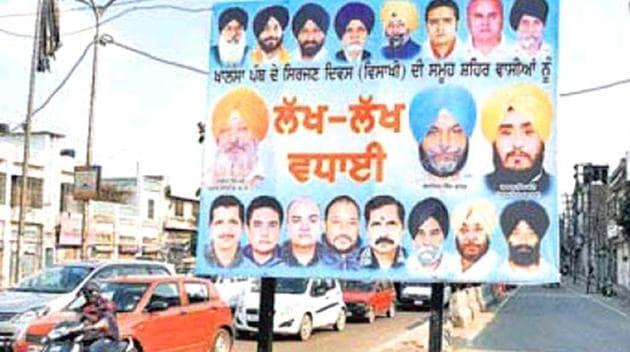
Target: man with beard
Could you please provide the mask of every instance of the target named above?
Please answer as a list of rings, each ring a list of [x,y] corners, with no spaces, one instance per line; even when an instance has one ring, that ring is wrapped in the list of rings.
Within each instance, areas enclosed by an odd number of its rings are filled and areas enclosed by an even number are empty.
[[[342,62],[348,62],[355,63],[371,59],[371,53],[365,49],[366,42],[373,28],[375,19],[373,10],[368,6],[362,3],[353,2],[345,5],[338,12],[335,19],[335,30],[343,46],[341,50],[336,53],[335,58]]]
[[[415,250],[409,258],[407,262],[407,270],[410,275],[425,275],[430,274],[434,277],[445,277],[450,263],[454,259],[447,257],[443,250],[445,240],[449,232],[449,216],[446,207],[440,200],[431,197],[423,200],[415,205],[410,214],[408,221],[408,228],[413,240]]]
[[[313,3],[309,3],[302,6],[293,17],[292,27],[293,33],[297,40],[299,47],[294,55],[300,62],[323,62],[326,58],[327,52],[324,46],[326,35],[330,22],[329,16],[325,9],[319,5]]]
[[[278,245],[280,234],[281,225],[283,220],[283,211],[281,205],[275,198],[263,195],[253,199],[247,208],[246,213],[246,230],[249,243],[243,250],[243,254],[248,261],[256,267],[272,267],[281,263],[281,258],[280,249]]]
[[[502,0],[470,0],[467,9],[467,22],[470,35],[466,48],[466,55],[470,58],[474,58],[480,61],[496,61],[506,57],[508,50],[502,35],[503,25],[503,9]]]
[[[512,203],[505,207],[500,217],[501,228],[508,244],[509,254],[508,260],[502,265],[499,271],[506,278],[518,280],[529,280],[537,278],[549,278],[552,272],[549,263],[541,257],[540,252],[541,243],[549,227],[549,218],[543,207],[539,204],[531,200],[521,200]]]
[[[547,18],[548,12],[548,5],[546,0],[516,0],[510,12],[510,24],[513,30],[516,31],[517,41],[514,46],[514,55],[523,59],[528,59],[535,58],[541,60],[551,55],[551,49],[549,45],[543,41],[543,33]]]
[[[547,93],[537,86],[532,84],[518,84],[503,89],[492,96],[486,103],[482,110],[482,129],[485,136],[493,145],[493,159],[495,170],[486,176],[486,183],[491,190],[501,192],[536,192],[544,195],[551,187],[552,177],[543,169],[543,163],[545,143],[551,136],[553,113],[552,101]]]
[[[215,267],[224,268],[231,268],[240,265],[243,261],[243,257],[240,248],[240,238],[243,231],[243,226],[244,206],[236,197],[229,195],[221,195],[212,201],[209,214],[210,232],[211,239],[205,250],[205,258],[208,264]]]
[[[466,163],[469,149],[469,138],[473,131],[476,121],[476,104],[470,92],[463,87],[450,85],[431,87],[422,91],[415,96],[410,105],[410,127],[418,144],[419,158],[423,168],[433,176],[444,178],[450,177],[458,174]]]
[[[268,127],[268,111],[264,100],[255,92],[248,88],[238,88],[226,94],[216,103],[212,116],[212,131],[216,141],[217,149],[210,182],[212,186],[244,185],[250,187],[255,187],[263,180],[264,176],[257,155],[257,147],[267,133]]]
[[[325,229],[324,242],[322,248],[322,263],[337,270],[355,270],[359,268],[359,263],[358,258],[361,247],[361,242],[359,231],[360,212],[359,207],[355,200],[349,196],[345,195],[341,195],[333,199],[328,205],[325,210]]]
[[[290,59],[290,53],[282,46],[284,37],[283,35],[289,20],[289,14],[287,8],[280,6],[271,6],[262,10],[255,16],[253,24],[254,29],[254,33],[257,39],[258,45],[252,52],[252,63],[255,65],[276,64],[283,65],[288,63]]]
[[[459,38],[457,36],[457,31],[459,19],[459,9],[456,3],[452,0],[432,0],[428,5],[425,11],[426,28],[428,37],[425,47],[425,52],[427,57],[433,60],[443,60],[451,58],[457,58],[461,56],[461,46]]]
[[[460,255],[460,260],[456,264],[455,277],[457,281],[474,282],[488,281],[488,276],[496,269],[499,259],[498,254],[490,248],[490,240],[497,224],[496,212],[493,204],[486,200],[473,200],[458,206],[453,213],[452,221],[451,225],[454,230],[456,235],[455,240],[457,249]]]
[[[301,197],[291,202],[287,209],[287,229],[289,240],[283,244],[281,254],[283,261],[287,266],[294,267],[310,267],[319,263],[321,252],[321,245],[318,241],[321,235],[322,229],[322,225],[319,206],[311,199],[307,197]]]
[[[242,65],[249,49],[245,40],[245,32],[247,28],[248,15],[245,11],[237,7],[232,7],[223,11],[219,17],[219,33],[218,44],[211,48],[212,57],[223,67],[237,67]]]
[[[419,25],[419,14],[417,8],[411,1],[403,0],[387,0],[384,4],[381,10],[381,18],[385,32],[385,36],[387,40],[387,46],[382,48],[382,53],[385,58],[390,59],[411,59],[417,56],[420,52],[421,47],[411,38],[411,34],[417,30]]]
[[[369,242],[369,246],[363,249],[360,254],[359,261],[362,267],[374,269],[396,269],[404,267],[406,256],[404,249],[401,244],[402,237],[404,233],[404,227],[405,211],[403,205],[393,197],[385,195],[380,195],[369,200],[364,209],[364,217],[366,222]]]

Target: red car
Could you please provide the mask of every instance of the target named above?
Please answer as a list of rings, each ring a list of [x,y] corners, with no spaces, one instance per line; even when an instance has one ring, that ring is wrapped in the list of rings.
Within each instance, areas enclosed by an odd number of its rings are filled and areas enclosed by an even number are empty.
[[[233,346],[234,334],[230,309],[221,299],[213,284],[208,280],[186,277],[164,276],[114,278],[104,281],[102,287],[103,296],[113,301],[116,306],[118,321],[121,337],[131,337],[140,351],[177,351],[230,352]],[[35,352],[43,350],[42,341],[57,323],[66,320],[78,319],[78,310],[85,302],[83,296],[79,296],[65,311],[46,316],[30,324],[23,339],[18,340],[15,345],[15,352]]]
[[[343,298],[348,310],[348,317],[366,319],[368,323],[373,323],[377,315],[385,315],[390,318],[395,316],[396,310],[395,300],[396,294],[394,286],[391,282],[385,281],[368,282],[360,281],[346,281],[342,284]]]

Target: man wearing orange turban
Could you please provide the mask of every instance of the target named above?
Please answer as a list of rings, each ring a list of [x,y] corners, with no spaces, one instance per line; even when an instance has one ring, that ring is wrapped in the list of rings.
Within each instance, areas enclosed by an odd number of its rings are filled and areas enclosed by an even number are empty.
[[[228,93],[216,102],[211,118],[211,127],[217,146],[211,184],[213,186],[240,184],[245,184],[253,186],[262,180],[263,176],[258,164],[257,147],[267,134],[269,114],[264,100],[255,92],[248,88],[238,88]]]
[[[486,176],[486,181],[489,188],[495,191],[504,192],[539,192],[544,194],[550,187],[551,177],[543,168],[543,163],[545,144],[551,136],[553,115],[553,105],[551,99],[547,93],[537,86],[532,84],[517,84],[500,90],[488,100],[482,110],[482,129],[485,136],[493,145],[493,159],[495,170]]]

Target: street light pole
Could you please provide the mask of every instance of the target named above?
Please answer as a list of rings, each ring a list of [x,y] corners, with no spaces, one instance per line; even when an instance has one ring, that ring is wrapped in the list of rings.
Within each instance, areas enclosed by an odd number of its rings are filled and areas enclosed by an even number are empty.
[[[94,107],[96,99],[96,83],[98,64],[98,51],[100,32],[100,21],[101,17],[105,11],[116,0],[109,0],[104,6],[97,6],[94,0],[76,0],[91,8],[95,21],[95,32],[93,42],[93,54],[89,111],[88,130],[86,152],[86,168],[92,166],[93,156],[93,151],[94,111]],[[82,241],[81,256],[83,260],[88,259],[88,248],[87,244],[88,230],[89,199],[83,201],[82,233]]]
[[[20,197],[19,214],[18,229],[16,241],[16,248],[14,268],[14,279],[17,283],[20,278],[20,264],[21,242],[24,230],[25,220],[26,193],[27,189],[28,172],[30,152],[31,134],[31,127],[36,73],[41,21],[40,22],[43,5],[43,0],[38,0],[37,6],[35,31],[32,54],[31,68],[29,82],[29,91],[27,105],[27,112],[24,127],[24,138],[22,168],[22,176],[20,188]]]

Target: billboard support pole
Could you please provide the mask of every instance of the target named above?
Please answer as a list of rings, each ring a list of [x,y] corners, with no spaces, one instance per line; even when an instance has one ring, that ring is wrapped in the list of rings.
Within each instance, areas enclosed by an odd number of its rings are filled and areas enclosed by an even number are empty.
[[[443,321],[444,301],[444,283],[431,283],[431,312],[429,324],[429,352],[442,352]]]
[[[276,279],[264,277],[261,280],[260,300],[259,309],[259,326],[257,338],[257,352],[272,352],[273,338],[274,299],[276,283]]]

